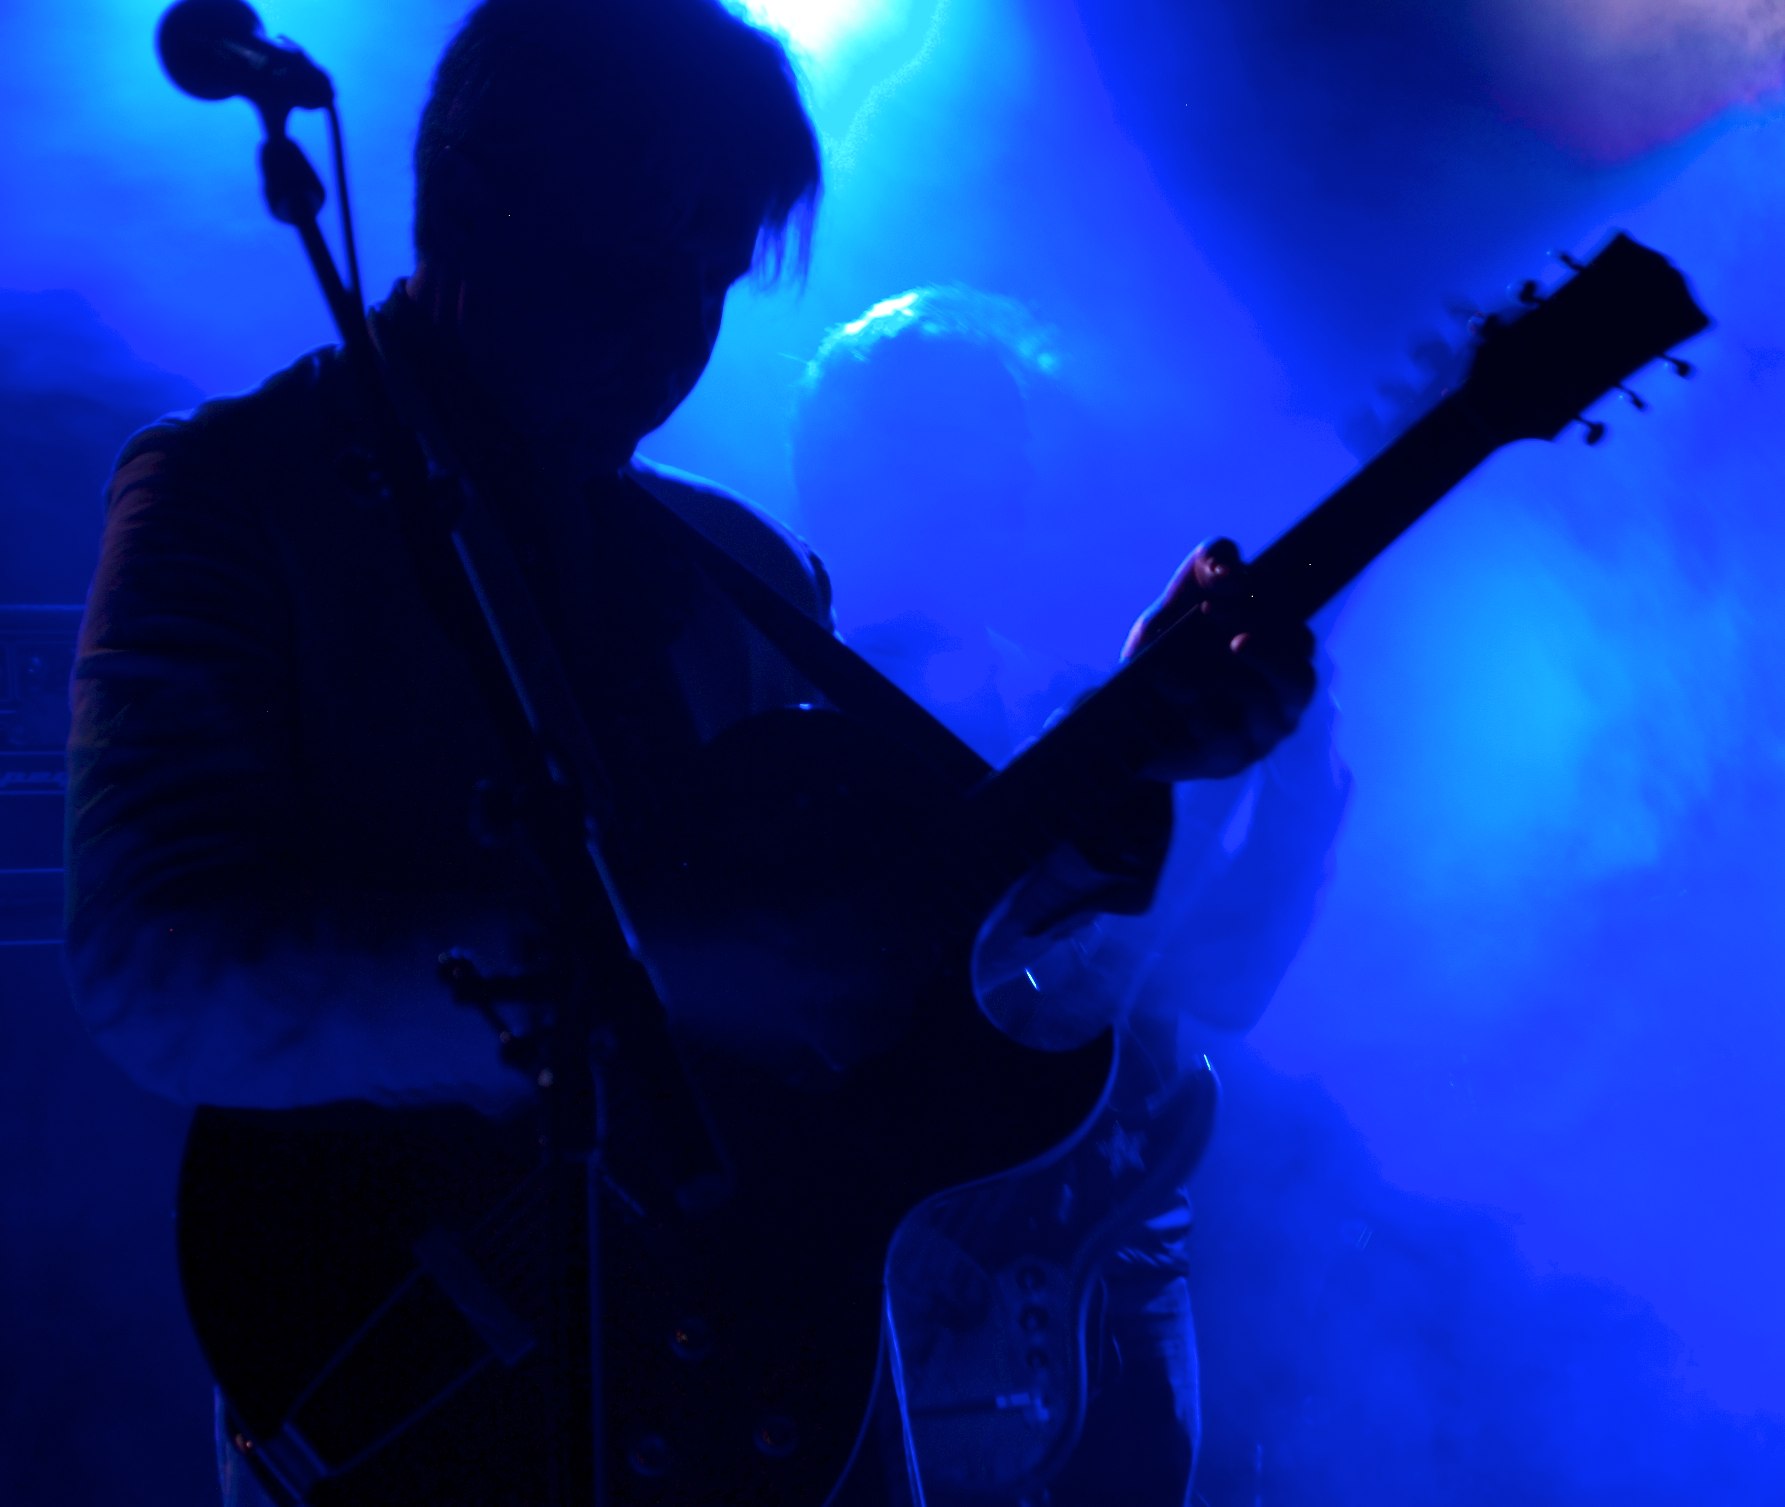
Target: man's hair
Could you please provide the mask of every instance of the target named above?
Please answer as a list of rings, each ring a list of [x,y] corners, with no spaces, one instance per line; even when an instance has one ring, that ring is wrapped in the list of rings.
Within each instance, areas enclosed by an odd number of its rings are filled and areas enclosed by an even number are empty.
[[[862,316],[828,330],[797,385],[791,431],[792,463],[802,508],[823,507],[831,491],[846,490],[851,478],[872,471],[882,450],[971,439],[980,452],[1027,450],[1032,399],[1056,386],[1060,363],[1053,332],[1017,299],[958,285],[925,286],[877,303]]]
[[[908,347],[924,340],[980,349],[999,361],[1025,395],[1056,375],[1059,365],[1055,334],[1020,300],[958,284],[923,286],[875,304],[864,315],[828,330],[801,378],[801,394],[807,396],[851,366],[870,366],[884,343],[902,339]]]
[[[415,148],[415,244],[422,260],[448,249],[455,232],[436,173],[444,153],[458,151],[523,201],[571,172],[588,174],[602,201],[590,207],[625,220],[669,208],[692,189],[728,214],[754,218],[759,229],[757,270],[772,277],[790,260],[804,271],[821,183],[819,148],[786,52],[778,40],[713,0],[484,0],[469,15],[441,57],[420,123]]]

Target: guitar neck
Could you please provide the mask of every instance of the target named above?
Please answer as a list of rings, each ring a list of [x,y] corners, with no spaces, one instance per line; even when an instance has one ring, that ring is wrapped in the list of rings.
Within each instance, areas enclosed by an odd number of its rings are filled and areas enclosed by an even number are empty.
[[[1275,611],[1305,621],[1352,581],[1414,523],[1500,447],[1501,441],[1479,422],[1457,393],[1444,399],[1257,557],[1249,569],[1255,595]]]
[[[983,884],[999,893],[1062,840],[1094,805],[1097,791],[1118,789],[1137,774],[1145,760],[1147,683],[1208,652],[1206,639],[1188,621],[1174,626],[1122,667],[1059,722],[978,789],[972,802],[977,849],[988,861]],[[1444,399],[1256,558],[1249,571],[1254,595],[1277,613],[1304,620],[1326,603],[1502,444],[1454,393]]]

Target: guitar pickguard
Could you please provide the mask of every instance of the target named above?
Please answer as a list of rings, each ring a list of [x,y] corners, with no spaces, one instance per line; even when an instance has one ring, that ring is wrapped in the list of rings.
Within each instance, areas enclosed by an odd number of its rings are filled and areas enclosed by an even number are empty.
[[[1123,1051],[1105,1107],[1068,1144],[1024,1168],[927,1200],[902,1225],[887,1259],[890,1306],[904,1368],[907,1422],[927,1501],[935,1505],[1012,1500],[1040,1490],[1067,1459],[1084,1424],[1092,1359],[1087,1353],[1086,1320],[1100,1265],[1149,1203],[1162,1200],[1191,1173],[1212,1131],[1219,1087],[1207,1065],[1147,1095],[1136,1083],[1147,1075],[1137,1052]]]

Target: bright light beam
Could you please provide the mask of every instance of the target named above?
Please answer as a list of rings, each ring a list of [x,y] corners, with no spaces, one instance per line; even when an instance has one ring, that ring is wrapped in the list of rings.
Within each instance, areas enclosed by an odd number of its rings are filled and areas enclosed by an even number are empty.
[[[909,0],[731,0],[737,9],[753,20],[784,37],[797,52],[814,63],[823,64],[834,60],[838,54],[896,25],[909,8]]]

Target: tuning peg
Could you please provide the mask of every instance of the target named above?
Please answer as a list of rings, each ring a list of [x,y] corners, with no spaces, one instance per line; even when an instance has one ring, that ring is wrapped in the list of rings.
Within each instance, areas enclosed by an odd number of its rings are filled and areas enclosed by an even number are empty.
[[[1646,412],[1649,407],[1649,403],[1637,393],[1626,386],[1620,385],[1617,390],[1623,399],[1628,403],[1638,412]]]
[[[1539,284],[1535,279],[1527,279],[1514,289],[1514,295],[1519,303],[1528,307],[1536,307],[1543,302]]]
[[[1444,306],[1447,313],[1458,322],[1466,326],[1472,335],[1479,339],[1487,337],[1498,331],[1502,322],[1500,314],[1484,311],[1474,301],[1458,296],[1446,299]]]
[[[1695,369],[1691,363],[1670,355],[1661,357],[1665,364],[1669,366],[1676,375],[1682,379],[1691,377]]]
[[[1585,270],[1585,265],[1568,252],[1552,249],[1548,255],[1572,271],[1577,272]]]
[[[1577,415],[1575,421],[1583,425],[1586,430],[1584,443],[1590,447],[1598,445],[1605,437],[1608,431],[1606,424],[1600,421],[1593,421]]]

